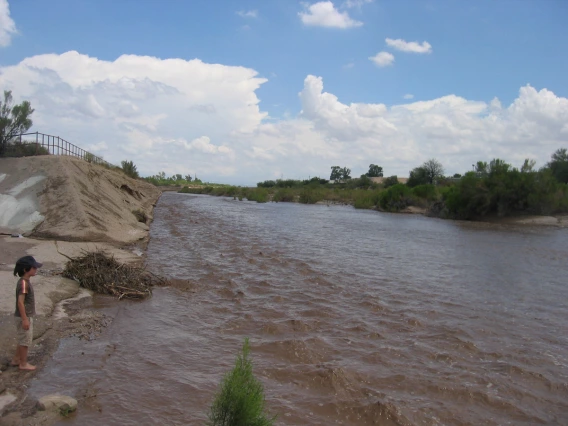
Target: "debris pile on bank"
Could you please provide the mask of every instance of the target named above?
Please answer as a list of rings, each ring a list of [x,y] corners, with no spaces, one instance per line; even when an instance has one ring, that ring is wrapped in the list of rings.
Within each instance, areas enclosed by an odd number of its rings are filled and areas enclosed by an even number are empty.
[[[119,298],[142,299],[151,295],[152,287],[167,285],[167,281],[163,278],[153,274],[143,268],[122,264],[115,260],[113,256],[109,256],[101,251],[86,252],[82,257],[70,259],[67,263],[62,276],[76,280],[83,287],[97,293],[111,295]]]

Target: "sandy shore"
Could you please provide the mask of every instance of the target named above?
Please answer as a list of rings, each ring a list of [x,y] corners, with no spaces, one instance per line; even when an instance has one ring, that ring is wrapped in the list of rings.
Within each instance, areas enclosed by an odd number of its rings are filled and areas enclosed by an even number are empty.
[[[54,419],[44,412],[36,412],[35,402],[26,398],[26,384],[45,364],[58,345],[59,340],[63,337],[74,335],[78,338],[87,338],[105,325],[106,319],[99,314],[85,310],[73,308],[73,304],[62,302],[85,294],[86,290],[80,288],[75,281],[61,277],[60,273],[68,259],[57,251],[71,257],[77,257],[85,250],[101,249],[113,255],[121,262],[134,263],[140,262],[141,258],[130,250],[108,243],[71,242],[40,240],[22,238],[0,237],[0,321],[0,367],[2,371],[0,378],[0,425],[36,424],[43,425],[52,423]],[[31,255],[45,264],[38,275],[32,281],[36,298],[36,321],[34,327],[34,341],[30,351],[30,361],[39,368],[34,372],[21,372],[15,367],[10,366],[10,361],[16,346],[15,331],[13,316],[15,308],[15,284],[17,279],[13,275],[14,263],[20,256]]]
[[[122,262],[140,262],[142,251],[147,243],[153,208],[162,191],[147,182],[130,178],[118,171],[104,168],[73,157],[61,156],[38,156],[40,157],[0,158],[0,370],[0,425],[47,425],[56,420],[35,409],[35,402],[26,396],[26,384],[42,368],[56,348],[61,338],[67,336],[90,337],[106,324],[101,314],[80,308],[82,301],[68,302],[87,293],[74,281],[61,277],[61,273],[68,259],[57,251],[71,257],[78,257],[84,251],[102,249]],[[36,321],[34,325],[34,341],[30,351],[30,362],[38,366],[37,372],[21,372],[9,364],[16,346],[14,322],[16,277],[12,276],[16,259],[29,254],[45,265],[32,281],[36,298]],[[36,238],[11,238],[12,233]]]

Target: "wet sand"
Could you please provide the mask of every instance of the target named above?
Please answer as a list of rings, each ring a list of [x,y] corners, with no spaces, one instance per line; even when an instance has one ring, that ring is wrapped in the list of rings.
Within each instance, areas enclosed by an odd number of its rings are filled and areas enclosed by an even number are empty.
[[[73,242],[59,242],[2,236],[0,242],[0,367],[0,425],[34,424],[39,425],[53,424],[54,419],[43,412],[37,412],[34,400],[27,398],[26,392],[28,383],[42,368],[56,349],[61,338],[69,336],[75,336],[80,339],[93,339],[109,321],[103,314],[82,309],[85,296],[91,296],[88,292],[80,287],[75,281],[61,277],[61,273],[68,259],[57,251],[71,257],[81,256],[82,251],[100,249],[114,255],[120,262],[137,263],[142,259],[130,250],[109,243]],[[31,255],[44,264],[32,281],[36,298],[36,314],[34,326],[34,340],[30,350],[29,361],[39,368],[34,372],[22,372],[10,364],[16,345],[15,330],[13,319],[15,307],[15,285],[17,278],[13,276],[14,263],[19,258],[26,255]]]

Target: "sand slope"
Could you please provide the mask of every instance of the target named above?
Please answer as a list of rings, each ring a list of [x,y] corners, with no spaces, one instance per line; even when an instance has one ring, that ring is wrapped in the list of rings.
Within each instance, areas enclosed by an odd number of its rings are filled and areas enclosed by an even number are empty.
[[[0,159],[0,233],[26,232],[35,237],[74,241],[105,241],[126,244],[132,243],[147,237],[148,225],[139,222],[132,212],[136,210],[143,211],[151,220],[153,207],[161,193],[156,187],[143,181],[129,178],[119,171],[113,171],[72,157],[62,156],[39,156],[11,159]]]

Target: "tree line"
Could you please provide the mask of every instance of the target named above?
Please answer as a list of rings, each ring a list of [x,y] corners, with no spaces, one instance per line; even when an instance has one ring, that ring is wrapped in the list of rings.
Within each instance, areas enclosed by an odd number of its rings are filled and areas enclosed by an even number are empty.
[[[285,201],[316,202],[328,198],[333,198],[351,202],[358,208],[377,208],[396,211],[414,203],[422,206],[426,203],[431,213],[444,217],[470,219],[492,214],[503,215],[518,213],[548,214],[568,211],[568,149],[560,148],[553,153],[549,162],[537,171],[534,160],[528,159],[518,168],[498,158],[488,161],[479,161],[473,165],[473,170],[448,177],[444,176],[444,167],[435,157],[410,170],[406,184],[400,184],[397,175],[387,177],[379,184],[372,181],[372,177],[384,177],[383,167],[370,163],[368,172],[357,178],[352,178],[349,167],[332,166],[329,179],[315,177],[304,180],[268,180],[257,184],[258,191],[240,191],[230,186],[210,190],[221,196],[225,191],[248,199]],[[0,156],[13,155],[20,156],[38,153],[49,154],[32,145],[16,146],[15,137],[28,131],[33,123],[31,117],[34,111],[29,101],[14,104],[12,92],[5,90],[0,103]],[[163,172],[142,179],[157,185],[185,185],[202,183],[196,176],[176,174],[168,178]],[[139,178],[137,167],[132,161],[123,160],[119,169],[132,178]],[[275,189],[276,193],[268,193],[266,189]],[[345,194],[339,195],[337,190],[345,190]]]

